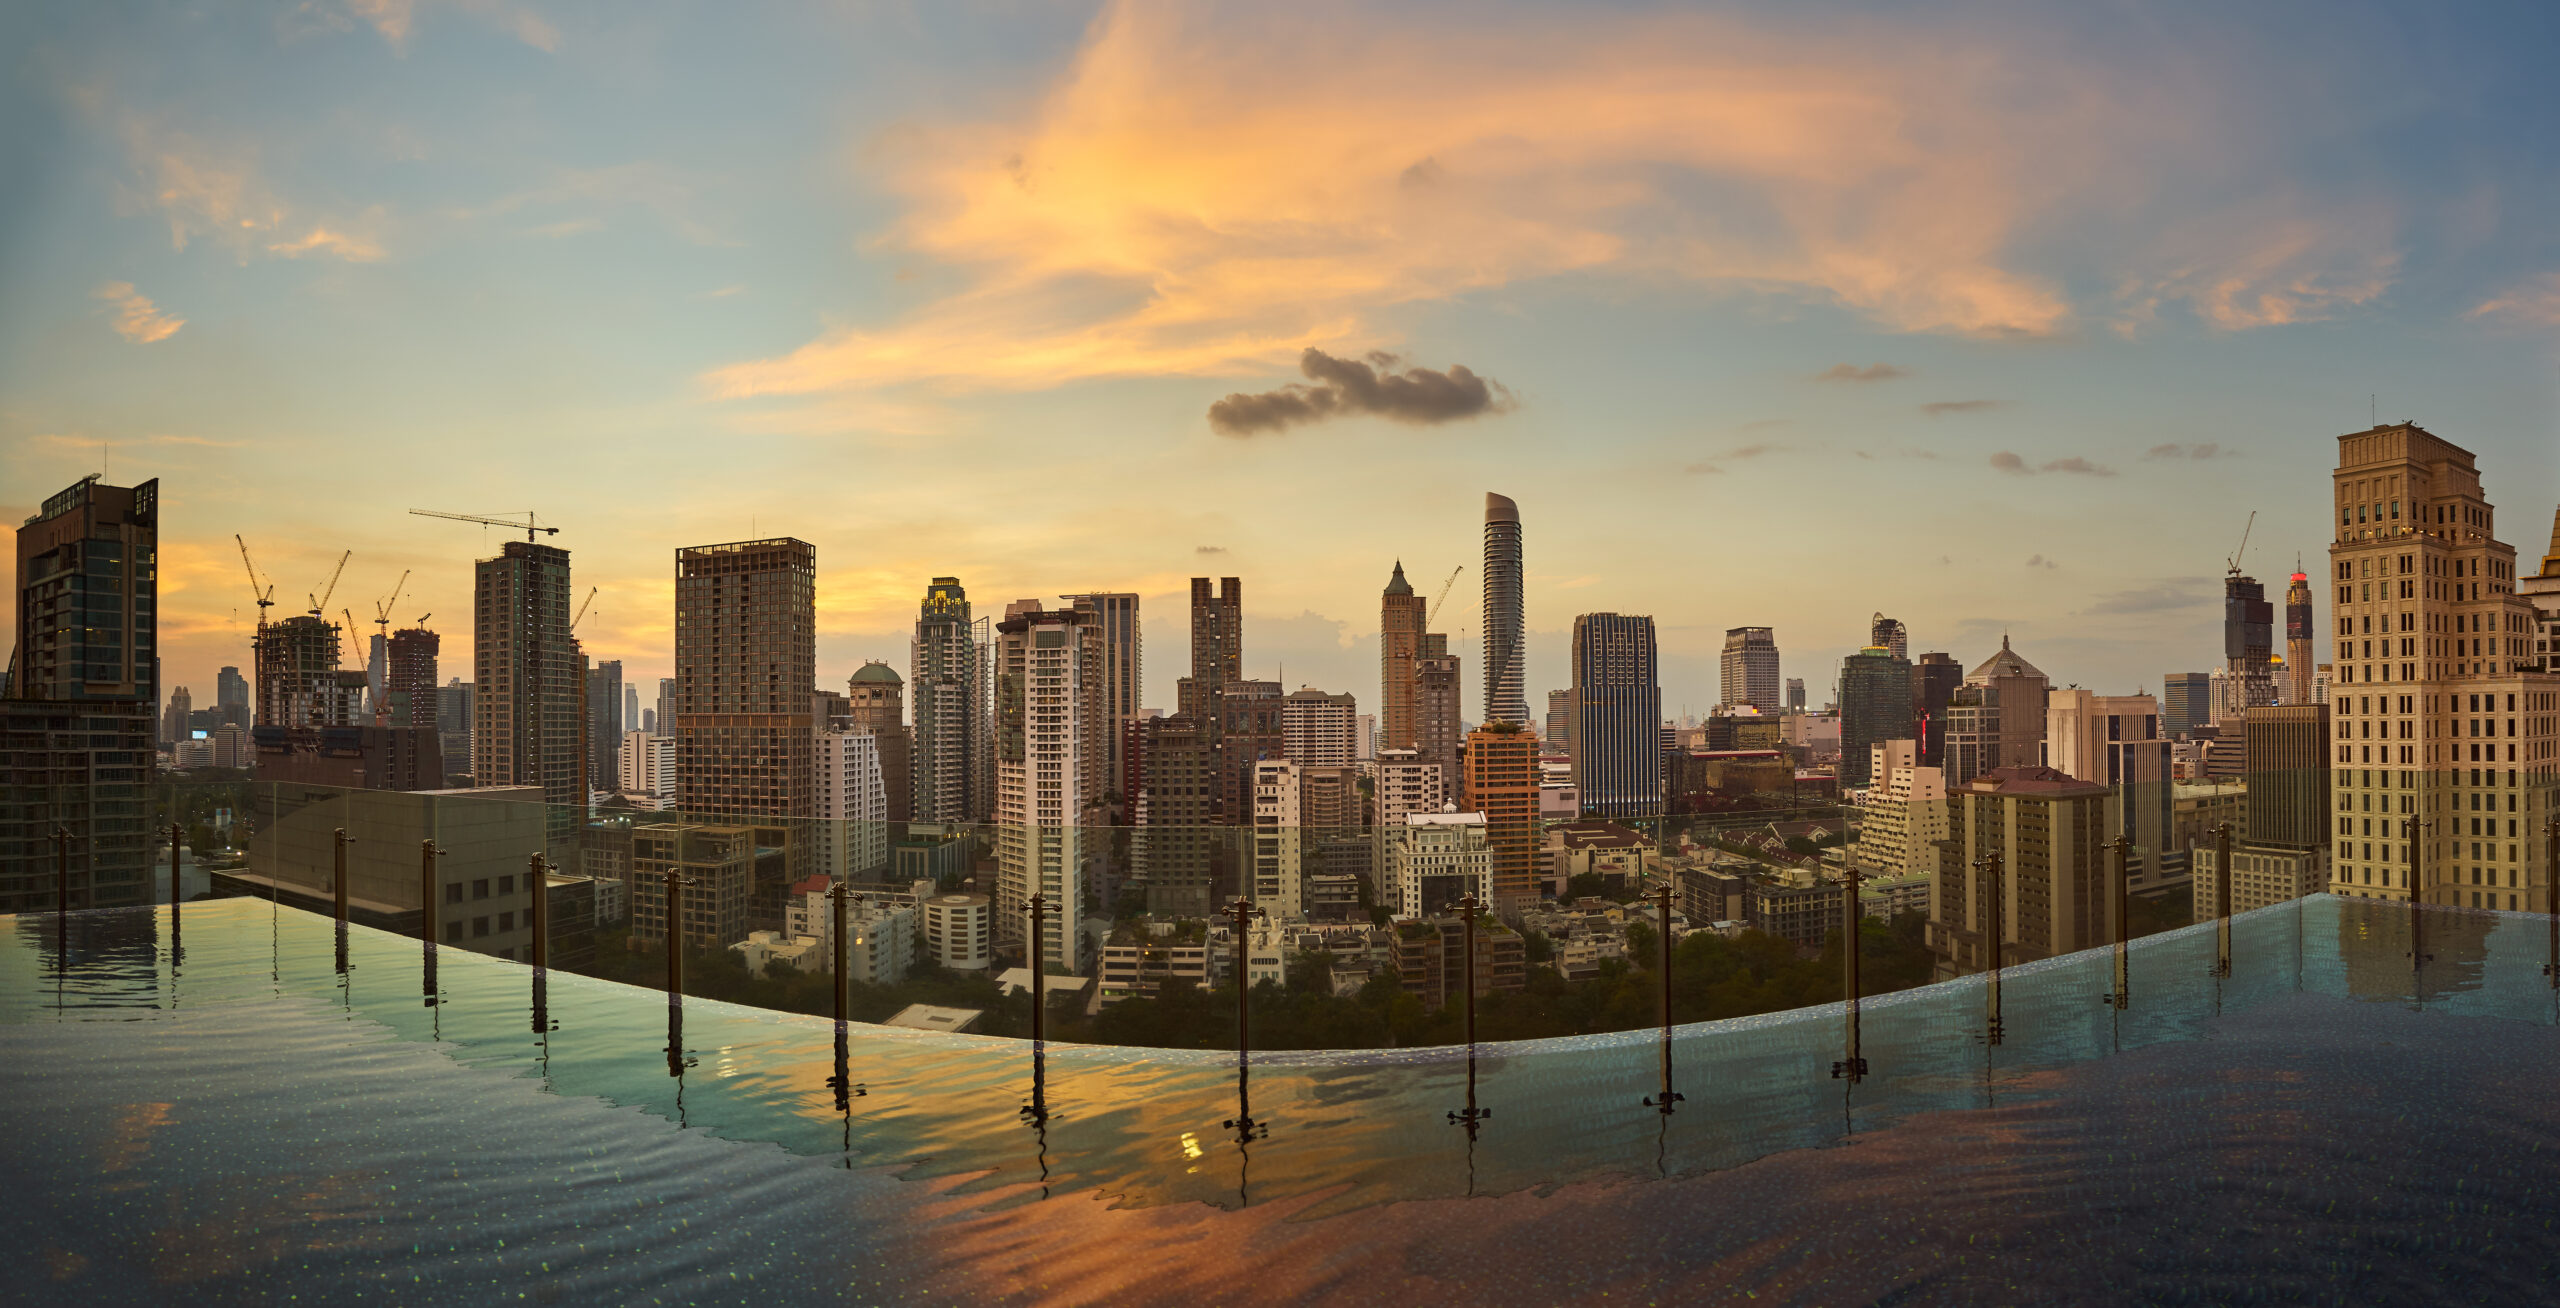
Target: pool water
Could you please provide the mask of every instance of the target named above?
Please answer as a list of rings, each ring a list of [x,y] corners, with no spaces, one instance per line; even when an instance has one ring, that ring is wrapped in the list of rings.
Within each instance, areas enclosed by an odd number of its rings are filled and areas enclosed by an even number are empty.
[[[2560,1050],[2543,917],[2430,910],[2414,969],[2407,909],[2320,896],[2233,919],[2229,977],[2209,925],[2135,943],[2127,1007],[2111,1006],[2112,950],[2054,959],[2004,976],[2001,1043],[1984,1040],[1987,991],[1978,977],[1863,1004],[1864,1082],[1833,1079],[1845,1025],[1839,1006],[1679,1028],[1672,1048],[1677,1111],[1657,1112],[1662,1045],[1652,1032],[1455,1049],[1256,1056],[1246,1086],[1257,1131],[1243,1132],[1234,1055],[1027,1043],[854,1025],[839,1048],[834,1024],[555,974],[538,988],[526,967],[354,928],[339,945],[330,921],[246,899],[168,908],[0,919],[0,1058],[11,1070],[3,1182],[19,1197],[8,1283],[61,1302],[340,1298],[707,1302],[827,1293],[860,1301],[1553,1301],[1746,1293],[1777,1301],[2539,1301],[2560,1270],[2552,1219],[2560,1144]]]

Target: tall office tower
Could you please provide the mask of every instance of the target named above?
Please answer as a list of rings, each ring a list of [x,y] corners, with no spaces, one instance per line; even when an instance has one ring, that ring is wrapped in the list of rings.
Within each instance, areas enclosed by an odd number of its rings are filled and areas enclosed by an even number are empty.
[[[1927,652],[1912,666],[1911,685],[1913,738],[1918,749],[1917,766],[1935,769],[1943,767],[1948,707],[1956,690],[1963,684],[1963,669],[1945,652]]]
[[[435,722],[438,733],[441,756],[449,770],[468,773],[474,765],[475,707],[476,687],[455,676],[437,690],[435,702]]]
[[[236,666],[225,665],[218,670],[216,706],[220,713],[219,720],[227,725],[251,726],[251,691],[249,683]]]
[[[139,905],[151,901],[148,782],[160,693],[157,678],[157,480],[128,488],[109,486],[93,475],[47,498],[17,532],[15,604],[17,641],[5,687],[0,687],[0,754],[10,765],[0,776],[0,913],[31,912],[57,903],[55,830],[67,830],[70,901],[77,908]]]
[[[385,673],[382,708],[385,722],[390,726],[441,729],[439,718],[438,683],[440,639],[436,632],[422,628],[405,628],[391,634],[386,644]],[[468,756],[454,755],[457,760]]]
[[[1514,500],[1488,492],[1485,512],[1482,579],[1482,621],[1485,722],[1528,726],[1531,722],[1526,697],[1526,660],[1522,523]]]
[[[258,681],[257,725],[262,727],[297,728],[354,724],[343,717],[338,674],[340,666],[340,632],[337,626],[309,614],[299,614],[264,627],[255,639],[255,664]]]
[[[2163,680],[2162,708],[2165,733],[2173,738],[2187,737],[2196,727],[2212,723],[2212,674],[2203,672],[2165,674]],[[2305,663],[2306,686],[2309,678],[2309,664]]]
[[[672,736],[675,713],[675,679],[671,677],[659,678],[655,710],[656,734]]]
[[[1663,774],[1656,632],[1651,616],[1598,613],[1577,616],[1572,629],[1572,657],[1574,717],[1573,774],[1583,814],[1606,816],[1651,816],[1661,814]]]
[[[1571,687],[1547,691],[1543,742],[1550,755],[1561,755],[1570,759],[1573,752],[1575,731],[1573,720],[1573,692]]]
[[[1882,647],[1870,646],[1844,659],[1838,690],[1841,719],[1841,759],[1839,779],[1842,786],[1865,786],[1871,779],[1871,747],[1881,741],[1912,738],[1911,664]]]
[[[2023,963],[2091,947],[2114,938],[2107,842],[2114,836],[2113,795],[2104,785],[2071,779],[2052,768],[1998,768],[1949,791],[1948,839],[1941,844],[1931,888],[1927,936],[1941,979],[1987,967],[1989,931],[2000,930],[2005,963]],[[1989,857],[1996,854],[1999,879],[1996,918]]]
[[[1509,722],[1492,722],[1468,733],[1464,767],[1465,807],[1483,816],[1493,860],[1493,909],[1498,915],[1513,919],[1535,905],[1538,891],[1534,858],[1538,834],[1539,742],[1535,731]]]
[[[1357,749],[1354,761],[1366,761],[1374,758],[1377,745],[1377,716],[1373,714],[1360,714],[1357,719]]]
[[[868,728],[839,723],[822,726],[813,742],[814,822],[809,826],[812,857],[794,870],[794,874],[821,875],[838,882],[880,875],[888,863],[890,844],[884,776],[880,756],[881,737]]]
[[[674,654],[677,698],[675,731],[679,797],[686,814],[757,827],[759,845],[794,846],[791,820],[814,815],[814,757],[809,743],[815,732],[815,546],[789,537],[683,548],[676,553]],[[785,862],[796,870],[806,852],[791,848]]]
[[[1415,723],[1415,747],[1423,761],[1439,766],[1450,791],[1454,794],[1459,778],[1458,767],[1461,743],[1461,717],[1462,673],[1460,657],[1446,652],[1444,636],[1426,633],[1422,655],[1416,659]]]
[[[2241,912],[2319,892],[2328,887],[2333,814],[2329,788],[2330,710],[2323,704],[2303,703],[2249,710],[2245,719],[2246,818],[2234,844],[2230,894],[2233,911]],[[2191,854],[2193,894],[2201,911],[2219,901],[2222,871],[2217,844],[2208,837]]]
[[[1291,761],[1264,760],[1254,764],[1251,817],[1251,874],[1247,879],[1243,897],[1282,922],[1305,917],[1305,867],[1306,839],[1300,771]]]
[[[1237,770],[1225,755],[1223,735],[1227,718],[1223,697],[1227,685],[1242,678],[1242,615],[1240,578],[1224,578],[1213,592],[1210,577],[1191,578],[1189,675],[1177,680],[1177,712],[1195,720],[1206,738],[1219,784],[1213,799],[1213,820],[1221,824],[1236,825],[1248,816],[1237,808],[1243,791]]]
[[[671,737],[636,731],[626,734],[617,784],[618,793],[648,809],[663,810],[673,806],[675,799],[674,741]]]
[[[193,710],[191,695],[187,687],[181,686],[174,689],[168,697],[168,707],[162,716],[158,736],[160,743],[170,746],[190,738],[189,718]]]
[[[368,695],[378,707],[386,690],[388,648],[388,637],[378,631],[369,636],[368,657],[366,672]]]
[[[1139,596],[1133,593],[1097,592],[1063,596],[1072,606],[1092,612],[1101,627],[1105,658],[1103,685],[1105,697],[1104,711],[1112,725],[1110,740],[1110,775],[1116,779],[1125,768],[1121,752],[1126,725],[1139,715],[1143,693],[1142,645]]]
[[[587,699],[588,773],[591,787],[601,789],[610,786],[619,773],[619,749],[622,732],[621,713],[623,694],[622,664],[618,659],[596,663],[586,672]]]
[[[1348,766],[1358,755],[1358,726],[1360,719],[1353,694],[1333,694],[1305,687],[1284,697],[1279,710],[1284,757],[1304,767]]]
[[[904,720],[903,682],[887,664],[876,660],[867,662],[848,679],[849,720],[853,726],[868,730],[877,738],[884,793],[885,820],[896,825],[911,821],[913,798],[913,737]]]
[[[1907,627],[1900,620],[1888,617],[1879,612],[1872,615],[1869,645],[1887,649],[1895,657],[1909,660]]]
[[[2560,773],[2550,765],[2560,746],[2560,678],[2527,670],[2535,612],[2517,586],[2514,549],[2496,538],[2494,518],[2471,453],[2406,422],[2341,436],[2333,484],[2339,524],[2332,550],[2335,681],[2330,690],[2339,808],[2332,890],[2381,899],[2407,897],[2413,868],[2425,902],[2540,911],[2548,906],[2547,891],[2532,884],[2543,857],[2541,827],[2560,799]],[[2403,812],[2417,821],[2413,850]]]
[[[1801,678],[1788,678],[1785,682],[1785,711],[1802,712],[1807,708],[1807,697],[1805,683]]]
[[[1950,790],[1993,769],[2041,766],[2049,682],[2043,673],[2014,652],[2005,634],[2001,649],[1972,670],[1949,703],[1946,747],[1942,767]]]
[[[2555,510],[2551,541],[2538,572],[2522,579],[2518,589],[2534,605],[2536,629],[2528,657],[2546,673],[2560,674],[2560,510]]]
[[[2160,705],[2149,695],[2103,696],[2075,686],[2048,694],[2044,748],[2046,765],[2075,779],[2106,785],[2117,792],[2116,833],[2130,838],[2135,846],[2129,865],[2138,879],[2155,879],[2164,874],[2173,804],[2169,739],[2162,729]]]
[[[1252,790],[1255,764],[1286,757],[1283,729],[1284,698],[1277,681],[1241,680],[1227,682],[1216,701],[1221,715],[1215,741],[1221,775],[1220,806],[1221,821],[1229,825],[1250,825],[1252,820]]]
[[[563,857],[582,819],[587,797],[579,792],[587,743],[578,705],[584,688],[576,667],[580,656],[571,635],[570,556],[567,550],[531,542],[509,541],[499,556],[476,562],[472,753],[473,785],[539,787],[549,808],[547,840],[556,857]]]
[[[978,759],[985,750],[986,684],[977,646],[978,632],[964,588],[956,577],[933,577],[922,600],[912,641],[909,684],[914,692],[913,819],[920,822],[963,823],[980,820],[988,806],[978,790]]]
[[[1216,779],[1208,731],[1188,714],[1138,720],[1142,745],[1137,749],[1142,775],[1131,845],[1131,885],[1142,893],[1146,911],[1158,917],[1203,918],[1213,912],[1215,877],[1225,837],[1214,829]]]
[[[1416,737],[1415,710],[1416,662],[1421,655],[1421,638],[1428,620],[1428,601],[1414,592],[1398,560],[1381,597],[1381,678],[1380,709],[1381,747],[1393,749],[1414,749]]]
[[[2285,682],[2281,702],[2301,705],[2314,703],[2313,682],[2315,667],[2313,602],[2306,573],[2298,571],[2291,575],[2286,597],[2286,649],[2284,657]]]
[[[1721,707],[1749,704],[1766,711],[1779,703],[1780,685],[1780,658],[1772,627],[1759,626],[1728,629],[1721,658]]]
[[[1091,614],[1074,610],[1043,610],[1035,599],[1011,603],[996,629],[996,686],[997,884],[994,904],[999,942],[1038,949],[1050,970],[1078,975],[1085,958],[1084,908],[1086,860],[1108,837],[1085,829],[1100,816],[1098,805],[1109,784],[1102,631]],[[1048,904],[1040,941],[1025,940],[1026,905],[1035,892]]]
[[[624,683],[621,728],[624,734],[639,730],[643,711],[639,702],[637,681]]]
[[[2273,648],[2273,607],[2265,599],[2263,586],[2254,579],[2234,572],[2226,577],[2224,609],[2225,664],[2221,698],[2215,705],[2215,722],[2236,721],[2247,709],[2275,703],[2276,689],[2271,663]]]

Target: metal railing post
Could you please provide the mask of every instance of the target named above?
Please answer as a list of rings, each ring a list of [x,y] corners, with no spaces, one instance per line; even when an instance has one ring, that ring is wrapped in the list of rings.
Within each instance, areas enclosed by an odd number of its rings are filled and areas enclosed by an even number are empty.
[[[2226,979],[2232,975],[2231,888],[2233,879],[2232,858],[2232,824],[2223,821],[2215,827],[2217,869],[2216,882],[2217,956],[2214,975]]]
[[[1465,1128],[1472,1143],[1480,1123],[1491,1116],[1490,1108],[1479,1108],[1477,1101],[1476,1029],[1474,976],[1476,918],[1486,905],[1471,892],[1453,905],[1463,914],[1462,985],[1467,1065],[1466,1104],[1463,1110],[1448,1113],[1448,1120]]]
[[[1031,937],[1028,951],[1031,976],[1033,1041],[1036,1049],[1045,1042],[1045,992],[1044,941],[1046,896],[1036,892],[1029,897],[1026,906],[1031,919]]]
[[[333,880],[332,885],[333,911],[336,922],[342,926],[347,923],[349,912],[349,893],[346,863],[346,854],[349,838],[344,828],[336,828],[333,834]]]
[[[2114,986],[2108,1002],[2119,1011],[2129,1007],[2129,946],[2130,934],[2129,855],[2132,843],[2129,836],[2119,834],[2113,843]]]
[[[421,840],[421,878],[420,887],[422,902],[420,926],[420,939],[428,946],[436,945],[440,932],[440,888],[437,875],[437,861],[440,851],[433,838]]]
[[[833,990],[833,1019],[840,1030],[848,1020],[848,954],[846,943],[848,929],[846,905],[847,888],[843,882],[834,882],[827,893],[831,903],[831,923]]]
[[[71,834],[67,826],[57,824],[53,834],[57,855],[57,919],[59,932],[67,941],[67,916],[70,904],[70,888],[69,855]]]
[[[547,876],[550,863],[544,854],[537,853],[530,856],[527,876],[532,905],[531,916],[533,934],[531,963],[538,973],[547,970],[548,911]]]
[[[1853,1083],[1862,1081],[1869,1069],[1861,1050],[1860,1004],[1862,988],[1861,963],[1861,928],[1863,917],[1858,870],[1852,866],[1843,879],[1843,991],[1845,1015],[1844,1058],[1833,1065],[1832,1077]]]
[[[1996,850],[1973,861],[1973,866],[1984,874],[1988,903],[1986,923],[1987,963],[1987,1002],[1985,1036],[1988,1046],[1997,1047],[2003,1043],[2002,991],[2003,941],[2005,934],[2004,856]]]
[[[666,986],[670,1006],[679,1005],[683,992],[683,962],[684,934],[682,924],[682,887],[693,882],[672,868],[665,873],[664,896],[666,920]]]
[[[1235,936],[1233,951],[1235,981],[1237,988],[1237,1036],[1239,1113],[1223,1124],[1227,1129],[1236,1130],[1240,1145],[1267,1135],[1267,1127],[1255,1121],[1250,1111],[1249,1082],[1249,924],[1256,908],[1250,899],[1239,898],[1225,908],[1233,915]]]
[[[2543,969],[2553,990],[2560,990],[2560,814],[2546,820],[2544,832],[2546,845],[2546,873],[2545,890],[2549,937],[2549,961]]]
[[[183,830],[181,823],[173,821],[170,825],[171,846],[170,859],[170,875],[171,879],[170,898],[173,926],[177,919],[183,895],[180,883]]]

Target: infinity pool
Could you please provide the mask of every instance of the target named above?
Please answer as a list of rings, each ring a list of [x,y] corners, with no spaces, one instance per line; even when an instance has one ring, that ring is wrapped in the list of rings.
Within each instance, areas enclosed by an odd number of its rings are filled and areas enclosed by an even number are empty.
[[[1655,1032],[1464,1048],[1256,1056],[1241,1089],[1234,1055],[1050,1045],[854,1025],[840,1046],[832,1023],[554,974],[354,928],[341,966],[332,922],[251,899],[132,911],[0,919],[0,1058],[10,1070],[2,1180],[16,1197],[7,1283],[61,1303],[271,1298],[695,1302],[834,1296],[863,1301],[1476,1301],[1501,1303],[1704,1294],[1798,1302],[2542,1299],[2560,1274],[2560,1055],[2543,917],[2430,910],[2414,969],[2407,909],[2321,896],[2234,919],[2228,978],[2210,925],[2135,943],[2127,1006],[2110,1005],[2112,950],[2054,959],[2004,977],[2002,1043],[1988,1044],[1980,978],[1868,1000],[1860,1016],[1866,1081],[1834,1080],[1845,1024],[1839,1006],[1679,1028],[1672,1049],[1677,1111],[1656,1111],[1663,1050]]]

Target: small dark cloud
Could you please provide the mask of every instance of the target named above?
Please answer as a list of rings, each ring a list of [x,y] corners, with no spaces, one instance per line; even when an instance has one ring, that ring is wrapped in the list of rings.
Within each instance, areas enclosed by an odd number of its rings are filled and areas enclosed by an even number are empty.
[[[1446,168],[1433,156],[1417,161],[1402,172],[1399,177],[1399,185],[1408,188],[1431,187],[1446,178]]]
[[[2032,475],[2054,473],[2096,476],[2115,476],[2115,470],[2078,456],[2049,460],[2040,464],[2030,464],[2019,455],[2009,451],[1999,451],[1989,456],[1989,464],[1993,469],[2018,475]]]
[[[1879,363],[1862,367],[1844,362],[1836,364],[1812,377],[1817,382],[1841,382],[1864,383],[1902,379],[1910,375],[1909,370],[1895,365]]]
[[[1362,360],[1338,358],[1311,347],[1302,353],[1301,371],[1314,385],[1294,383],[1263,393],[1232,393],[1211,405],[1207,414],[1213,431],[1239,437],[1368,413],[1413,425],[1431,425],[1507,411],[1514,405],[1507,389],[1459,364],[1442,371],[1416,367],[1398,371],[1399,356],[1375,351]]]
[[[1906,448],[1877,452],[1860,449],[1853,451],[1854,455],[1863,460],[1873,461],[1879,457],[1888,457],[1935,460],[1940,457],[1937,453],[1924,449]]]
[[[2040,554],[2031,556],[2026,562],[2026,566],[2031,569],[2043,569],[2047,570],[2058,569],[2058,562],[2051,560]]]
[[[1926,416],[1933,418],[1955,415],[1984,412],[2004,407],[2005,401],[1989,399],[1967,399],[1962,400],[1927,402],[1919,407]]]
[[[1227,547],[1211,545],[1201,545],[1195,547],[1195,554],[1206,555],[1225,554],[1229,552]]]
[[[2217,443],[2163,443],[2151,447],[2144,456],[2145,460],[2178,459],[2207,460],[2211,459],[2237,457],[2238,451],[2225,450]]]
[[[1952,566],[1952,561],[1951,556],[1942,554],[1937,562],[1942,566]]]

